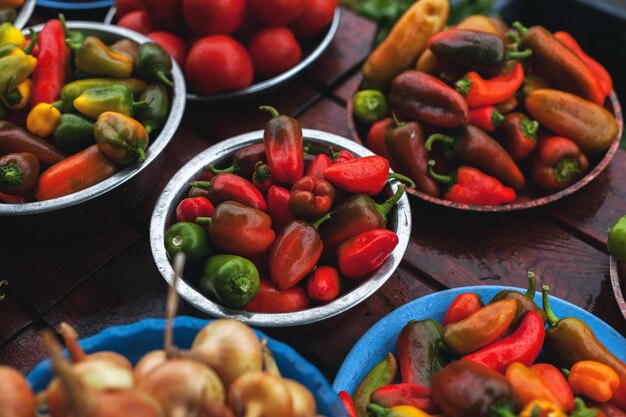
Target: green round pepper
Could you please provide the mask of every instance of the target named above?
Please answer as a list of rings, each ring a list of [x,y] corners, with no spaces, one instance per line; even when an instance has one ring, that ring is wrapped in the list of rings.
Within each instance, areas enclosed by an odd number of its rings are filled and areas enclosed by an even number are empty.
[[[184,252],[188,261],[190,262],[203,259],[209,256],[210,252],[209,247],[209,236],[207,231],[197,224],[189,222],[178,222],[171,226],[167,231],[165,235],[165,245],[168,255],[173,259],[176,254],[180,252]]]
[[[245,258],[234,255],[221,254],[212,256],[208,259],[205,265],[204,272],[200,279],[199,285],[201,290],[206,293],[215,297],[229,307],[242,307],[255,296],[259,289],[260,284],[258,270],[252,262]]]
[[[626,215],[618,219],[616,223],[609,229],[608,234],[608,241],[607,248],[609,253],[616,258],[619,262],[626,262]]]
[[[149,42],[141,45],[136,60],[136,69],[141,79],[151,82],[162,82],[170,87],[175,87],[170,78],[172,67],[172,63],[170,55],[164,49],[154,42]]]
[[[383,118],[388,112],[389,108],[387,100],[383,93],[377,90],[368,89],[357,92],[353,98],[353,113],[358,119],[365,123],[371,124]]]
[[[94,124],[88,119],[80,115],[68,113],[62,115],[54,133],[55,145],[64,152],[75,153],[95,143],[94,132]]]

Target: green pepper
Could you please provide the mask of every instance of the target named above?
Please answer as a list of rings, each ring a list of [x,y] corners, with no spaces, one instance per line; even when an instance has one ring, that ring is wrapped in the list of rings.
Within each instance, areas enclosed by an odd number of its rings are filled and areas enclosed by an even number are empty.
[[[200,289],[206,294],[214,296],[228,307],[238,308],[243,306],[255,296],[259,290],[260,282],[258,271],[254,264],[247,259],[236,255],[219,254],[213,256],[208,259],[205,265],[204,270],[199,282]]]
[[[97,119],[101,113],[110,111],[123,114],[129,116],[133,116],[135,108],[142,108],[148,106],[145,101],[134,102],[132,93],[130,89],[124,85],[112,85],[112,86],[96,88],[86,90],[73,101],[73,106],[81,113],[93,119]]]
[[[74,111],[73,102],[78,97],[85,91],[90,89],[108,87],[116,85],[124,85],[132,92],[133,96],[138,97],[147,87],[145,82],[141,80],[132,78],[122,79],[98,78],[90,78],[74,81],[69,83],[64,86],[61,92],[61,99],[53,104],[58,109],[65,113]]]
[[[4,97],[9,93],[16,89],[18,85],[28,78],[33,71],[37,63],[37,59],[30,55],[11,55],[0,58],[0,96]]]
[[[394,382],[396,378],[398,367],[396,359],[390,351],[387,357],[372,368],[360,383],[353,395],[353,399],[354,405],[357,411],[358,417],[368,417],[367,406],[370,402],[370,397],[373,391],[382,386],[388,385]]]
[[[389,108],[387,100],[383,93],[377,90],[368,89],[357,92],[353,98],[353,112],[356,117],[363,122],[369,124],[373,123],[383,118],[388,112]]]
[[[174,85],[170,78],[172,67],[172,63],[170,55],[161,47],[157,44],[153,42],[149,42],[141,45],[137,56],[136,63],[137,71],[140,77],[145,80],[151,82],[156,82],[160,81],[171,87],[175,86]]]
[[[70,47],[74,50],[74,61],[75,67],[89,74],[99,76],[109,76],[119,78],[127,78],[132,74],[133,68],[133,62],[128,56],[116,53],[112,51],[98,38],[94,36],[87,36],[81,44],[74,44],[70,43]]]
[[[88,119],[82,116],[68,113],[62,115],[54,133],[54,137],[56,146],[63,151],[73,154],[95,143],[94,130],[94,124]]]
[[[0,24],[1,24],[14,21],[17,15],[16,9],[8,7],[0,9]]]
[[[187,261],[191,262],[204,259],[209,256],[210,252],[209,239],[208,232],[202,227],[194,223],[188,222],[178,222],[171,226],[167,231],[165,235],[165,247],[169,257],[173,259],[176,254],[180,252],[185,253]]]
[[[105,112],[100,115],[94,126],[94,134],[96,142],[101,151],[107,155],[112,161],[120,165],[126,165],[136,160],[141,163],[145,161],[145,151],[147,148],[149,140],[148,135],[143,126],[137,121],[129,116],[113,112]]]
[[[144,107],[137,110],[137,118],[144,126],[148,134],[155,130],[160,129],[165,123],[169,114],[169,98],[166,90],[161,84],[155,84],[149,86],[141,96],[139,101],[147,103]]]
[[[626,216],[622,216],[608,231],[608,235],[607,248],[609,253],[616,258],[619,262],[626,262]]]
[[[410,383],[430,387],[432,376],[446,365],[448,361],[442,349],[443,345],[441,324],[434,320],[411,320],[402,330],[396,343],[396,348],[400,369],[401,382],[406,383]]]
[[[544,323],[546,322],[546,317],[545,312],[534,303],[534,298],[536,291],[536,276],[532,271],[528,271],[528,275],[529,285],[527,291],[523,294],[517,291],[511,290],[504,290],[499,292],[492,298],[491,303],[497,302],[497,301],[510,299],[518,301],[516,313],[511,323],[505,334],[512,332],[516,329],[527,314],[532,310],[540,316]]]

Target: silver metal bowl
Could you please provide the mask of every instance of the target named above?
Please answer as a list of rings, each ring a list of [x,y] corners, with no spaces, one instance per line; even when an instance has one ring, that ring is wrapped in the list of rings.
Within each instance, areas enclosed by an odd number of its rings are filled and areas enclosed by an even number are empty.
[[[15,20],[13,23],[14,26],[21,29],[27,24],[34,10],[36,4],[36,0],[26,0],[23,5],[18,12]]]
[[[133,206],[149,193],[156,182],[161,168],[163,151],[174,135],[181,121],[184,112],[186,91],[185,80],[179,67],[174,62],[172,72],[174,86],[169,116],[159,135],[152,141],[147,150],[145,162],[132,164],[105,180],[86,189],[56,199],[18,204],[0,204],[0,223],[17,227],[18,224],[27,228],[42,227],[42,231],[54,229],[54,226],[67,226],[69,221],[73,226],[80,220],[93,213],[107,211],[102,205],[110,205],[112,211],[119,210],[118,204]],[[128,29],[92,22],[73,21],[67,23],[70,29],[80,31],[88,35],[96,35],[106,43],[110,43],[126,38],[141,44],[152,40],[144,36]],[[111,201],[107,201],[112,191],[119,193]],[[32,27],[38,32],[43,29],[43,24]],[[91,223],[98,222],[92,218]],[[106,195],[106,199],[100,198]]]
[[[237,319],[254,326],[267,327],[284,327],[308,324],[328,319],[350,309],[370,296],[389,279],[398,266],[407,248],[411,230],[411,214],[408,198],[404,194],[388,217],[388,227],[398,234],[399,242],[391,255],[379,269],[364,279],[359,286],[330,303],[293,313],[262,314],[224,307],[203,295],[182,279],[178,284],[178,292],[188,302],[205,313],[215,317],[228,317]],[[198,176],[207,164],[230,163],[236,151],[245,146],[262,141],[263,131],[259,130],[231,138],[207,149],[195,157],[179,170],[168,183],[157,202],[153,212],[150,227],[150,237],[152,253],[157,266],[164,279],[171,285],[173,271],[164,246],[164,236],[167,229],[173,222],[177,205],[186,196],[189,189],[188,183]],[[357,143],[336,135],[315,130],[303,129],[305,141],[313,147],[323,148],[345,149],[359,156],[368,156],[374,153]],[[397,181],[387,186],[385,192],[390,196],[397,188]]]
[[[618,261],[612,256],[610,256],[610,274],[612,287],[619,309],[626,320],[626,265]]]

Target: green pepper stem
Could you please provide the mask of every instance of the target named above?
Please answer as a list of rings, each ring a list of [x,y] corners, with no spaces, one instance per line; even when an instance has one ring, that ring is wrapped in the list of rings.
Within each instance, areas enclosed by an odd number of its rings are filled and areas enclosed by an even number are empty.
[[[515,417],[518,415],[514,412],[514,408],[513,404],[505,400],[499,400],[490,407],[489,414],[492,417]]]
[[[24,174],[18,165],[12,163],[5,166],[0,167],[0,185],[11,187],[16,187],[23,184],[23,178]]]
[[[195,223],[200,224],[211,225],[212,219],[213,218],[207,217],[196,217],[195,222]]]
[[[137,156],[139,163],[143,163],[145,161],[146,157],[145,150],[141,146],[139,143],[138,146],[134,147],[133,151]]]
[[[162,70],[158,70],[160,71],[156,71],[155,75],[159,80],[168,86],[172,88],[174,87],[174,84]]]
[[[555,177],[558,182],[567,182],[571,180],[574,176],[580,172],[579,164],[577,160],[573,158],[566,158],[558,162],[554,169]]]
[[[321,224],[332,217],[335,213],[334,211],[332,212],[330,212],[325,215],[312,223],[310,223],[312,227],[316,229],[317,230]]]
[[[70,32],[67,26],[66,20],[64,14],[62,13],[61,12],[58,16],[59,21],[61,22],[64,34],[66,39],[69,39],[70,37]]]
[[[369,403],[367,406],[367,410],[371,412],[372,412],[375,417],[384,417],[390,415],[390,413],[389,409],[383,407],[377,404],[373,403]]]
[[[398,119],[396,114],[392,111],[391,113],[395,128],[401,127],[407,124],[405,123],[407,122],[402,122]]]
[[[566,368],[562,368],[560,369],[562,374],[567,378],[569,378],[569,377],[571,373],[572,372],[568,369]]]
[[[465,97],[466,96],[467,96],[472,86],[472,84],[471,80],[467,77],[463,77],[455,83],[455,86],[458,92]]]
[[[521,41],[521,39],[519,35],[513,31],[507,31],[505,35],[510,39],[512,43],[517,44]]]
[[[239,171],[239,167],[237,163],[235,161],[232,165],[227,168],[223,169],[218,169],[216,168],[211,164],[206,167],[208,170],[215,174],[230,173],[236,173]]]
[[[597,412],[592,409],[589,409],[584,402],[580,397],[576,397],[574,403],[575,401],[575,407],[570,417],[597,417]]]
[[[376,204],[375,206],[376,210],[379,214],[386,222],[388,214],[400,199],[404,193],[405,189],[405,185],[401,183],[398,187],[394,195],[388,199],[388,200],[381,204]]]
[[[512,24],[512,26],[518,31],[521,36],[525,36],[529,29],[522,24],[521,22],[517,21]]]
[[[389,173],[388,178],[389,179],[395,179],[407,183],[410,187],[415,188],[416,186],[413,180],[408,177],[398,173]]]
[[[266,111],[270,113],[272,117],[272,118],[276,118],[280,116],[280,115],[276,109],[274,107],[266,105],[263,105],[259,107],[259,110]]]
[[[491,121],[494,128],[498,127],[503,123],[504,119],[504,115],[499,111],[495,108],[494,107],[491,117]]]
[[[26,54],[30,54],[34,48],[37,42],[38,38],[38,34],[34,29],[30,28],[30,34],[31,38],[29,43],[23,50]]]
[[[437,141],[440,141],[447,145],[454,146],[456,142],[456,140],[454,137],[446,135],[440,133],[437,133],[430,135],[425,143],[425,149],[430,152],[432,148],[433,143]]]
[[[536,140],[536,136],[539,128],[539,123],[536,121],[528,119],[523,119],[520,123],[520,128],[523,134],[527,137],[533,140]]]
[[[529,48],[526,49],[522,51],[510,51],[506,53],[507,60],[516,60],[523,59],[531,57],[533,53],[531,49]]]
[[[537,282],[535,273],[531,271],[528,271],[527,276],[528,274],[528,282],[529,280],[528,288],[525,294],[523,294],[533,302],[534,298],[536,291],[536,282]]]
[[[13,91],[8,92],[5,96],[5,100],[11,105],[15,105],[19,104],[22,100],[23,97],[21,93],[18,89],[14,89]]]
[[[254,168],[254,176],[257,182],[262,183],[269,179],[271,176],[271,174],[268,166],[262,166],[264,165],[262,161],[257,161]]]
[[[428,174],[436,181],[440,183],[451,185],[453,185],[457,182],[453,175],[448,176],[436,173],[434,170],[434,167],[436,163],[434,160],[429,160],[428,163]]]
[[[193,181],[189,183],[190,185],[191,186],[196,187],[209,191],[211,190],[213,186],[213,182],[211,181]]]
[[[549,303],[548,292],[551,289],[546,285],[542,285],[542,298],[543,308],[546,314],[548,323],[550,327],[554,327],[558,323],[559,319],[553,312]]]

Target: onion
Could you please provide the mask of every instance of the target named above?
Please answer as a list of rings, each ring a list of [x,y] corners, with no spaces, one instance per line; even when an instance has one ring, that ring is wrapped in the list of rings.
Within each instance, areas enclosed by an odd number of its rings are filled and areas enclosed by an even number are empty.
[[[163,350],[155,350],[144,355],[140,360],[135,367],[134,371],[135,379],[138,381],[142,379],[155,369],[162,365],[167,359],[167,353]]]
[[[296,381],[288,379],[283,379],[283,382],[287,388],[291,397],[293,404],[294,417],[313,417],[316,413],[316,405],[314,397],[306,387],[300,383]]]
[[[235,410],[238,417],[294,417],[293,407],[293,403],[288,389],[281,378],[264,372],[250,372],[243,375],[233,382],[229,389],[228,400],[229,405]]]
[[[20,373],[10,367],[4,366],[0,366],[0,414],[3,417],[33,417],[36,409],[36,401],[33,393],[28,383]]]
[[[70,355],[71,361],[75,363],[92,360],[105,361],[110,362],[116,365],[125,367],[130,370],[132,370],[132,365],[126,357],[117,353],[108,351],[98,352],[88,355],[87,356],[78,343],[78,334],[72,326],[64,322],[60,326],[60,331]]]

